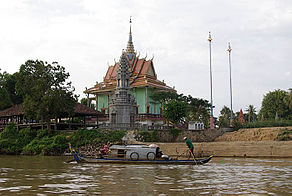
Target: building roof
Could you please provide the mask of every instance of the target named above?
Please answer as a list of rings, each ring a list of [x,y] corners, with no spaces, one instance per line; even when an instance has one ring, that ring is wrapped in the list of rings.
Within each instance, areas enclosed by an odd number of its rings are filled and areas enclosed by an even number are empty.
[[[11,107],[2,111],[0,111],[0,117],[16,116],[22,115],[25,113],[23,112],[22,112],[21,108],[22,104],[16,104],[18,105],[14,105]]]
[[[0,117],[4,117],[15,116],[23,115],[24,113],[21,108],[22,106],[22,104],[17,104],[19,105],[14,105],[6,110],[0,111]],[[80,115],[97,115],[101,113],[91,108],[81,104],[82,103],[76,103],[75,107],[74,108],[74,113]]]
[[[153,58],[146,60],[146,58],[140,58],[139,55],[137,56],[134,50],[134,46],[132,40],[131,23],[130,19],[130,29],[129,38],[126,50],[128,62],[129,62],[130,82],[130,87],[152,87],[161,90],[176,92],[172,87],[166,85],[164,82],[157,79],[157,75],[154,68]],[[85,90],[84,93],[94,94],[107,92],[114,91],[116,87],[116,74],[118,69],[119,63],[115,61],[115,65],[109,66],[105,76],[103,82],[98,83],[98,81],[94,86],[90,88]]]
[[[135,56],[130,62],[129,60],[130,66],[129,65],[130,77],[130,87],[146,87],[146,86],[175,92],[174,88],[167,86],[164,82],[157,79],[157,76],[154,67],[152,58],[151,60],[146,60],[146,58],[140,58]],[[115,63],[115,65],[111,66],[109,66],[105,77],[104,76],[104,81],[100,83],[96,83],[96,85],[95,86],[84,91],[84,93],[94,94],[96,93],[112,91],[116,88],[116,74],[119,64],[120,63]]]

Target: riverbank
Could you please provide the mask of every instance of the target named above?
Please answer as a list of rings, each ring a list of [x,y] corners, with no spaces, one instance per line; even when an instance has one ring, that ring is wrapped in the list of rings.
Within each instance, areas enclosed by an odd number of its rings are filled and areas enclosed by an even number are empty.
[[[196,156],[205,156],[212,155],[215,157],[243,157],[266,158],[292,158],[292,141],[236,141],[234,142],[212,142],[194,143],[195,149],[194,151]],[[187,149],[185,143],[157,143],[165,154],[175,157],[180,154],[182,158],[188,155]]]
[[[273,127],[257,128],[241,129],[237,131],[231,132],[226,132],[216,138],[210,142],[193,142],[195,147],[195,152],[196,156],[204,156],[213,155],[216,157],[248,157],[263,158],[267,157],[272,158],[292,158],[292,126],[286,127]],[[178,154],[184,156],[188,154],[185,143],[159,143],[164,153],[174,156]],[[197,139],[192,141],[198,141]]]

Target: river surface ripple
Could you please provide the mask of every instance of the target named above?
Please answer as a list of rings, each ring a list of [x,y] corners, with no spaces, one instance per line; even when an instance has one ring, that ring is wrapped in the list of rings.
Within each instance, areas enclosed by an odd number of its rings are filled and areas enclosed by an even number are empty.
[[[292,159],[273,159],[229,158],[213,158],[212,162],[202,166],[178,165],[138,165],[104,164],[86,164],[66,163],[72,158],[66,157],[58,157],[0,156],[0,195],[50,195],[54,194],[65,195],[166,195],[197,195],[199,194],[212,195],[287,195],[292,194]]]

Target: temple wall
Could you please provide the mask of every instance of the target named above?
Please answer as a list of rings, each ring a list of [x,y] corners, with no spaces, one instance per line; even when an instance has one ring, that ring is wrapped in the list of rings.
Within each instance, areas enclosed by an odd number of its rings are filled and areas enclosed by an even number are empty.
[[[139,111],[137,112],[141,113],[145,113],[146,111],[146,109],[145,104],[146,106],[145,97],[145,88],[136,88],[136,95],[134,92],[134,95],[136,99],[137,103],[139,106]]]

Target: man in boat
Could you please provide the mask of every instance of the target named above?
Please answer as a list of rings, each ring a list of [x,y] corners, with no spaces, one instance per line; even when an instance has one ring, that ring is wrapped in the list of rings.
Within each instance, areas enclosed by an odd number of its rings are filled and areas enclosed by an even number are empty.
[[[191,153],[193,157],[195,157],[194,154],[193,149],[194,151],[194,147],[191,141],[191,140],[186,137],[184,137],[184,139],[188,148],[190,153]]]

